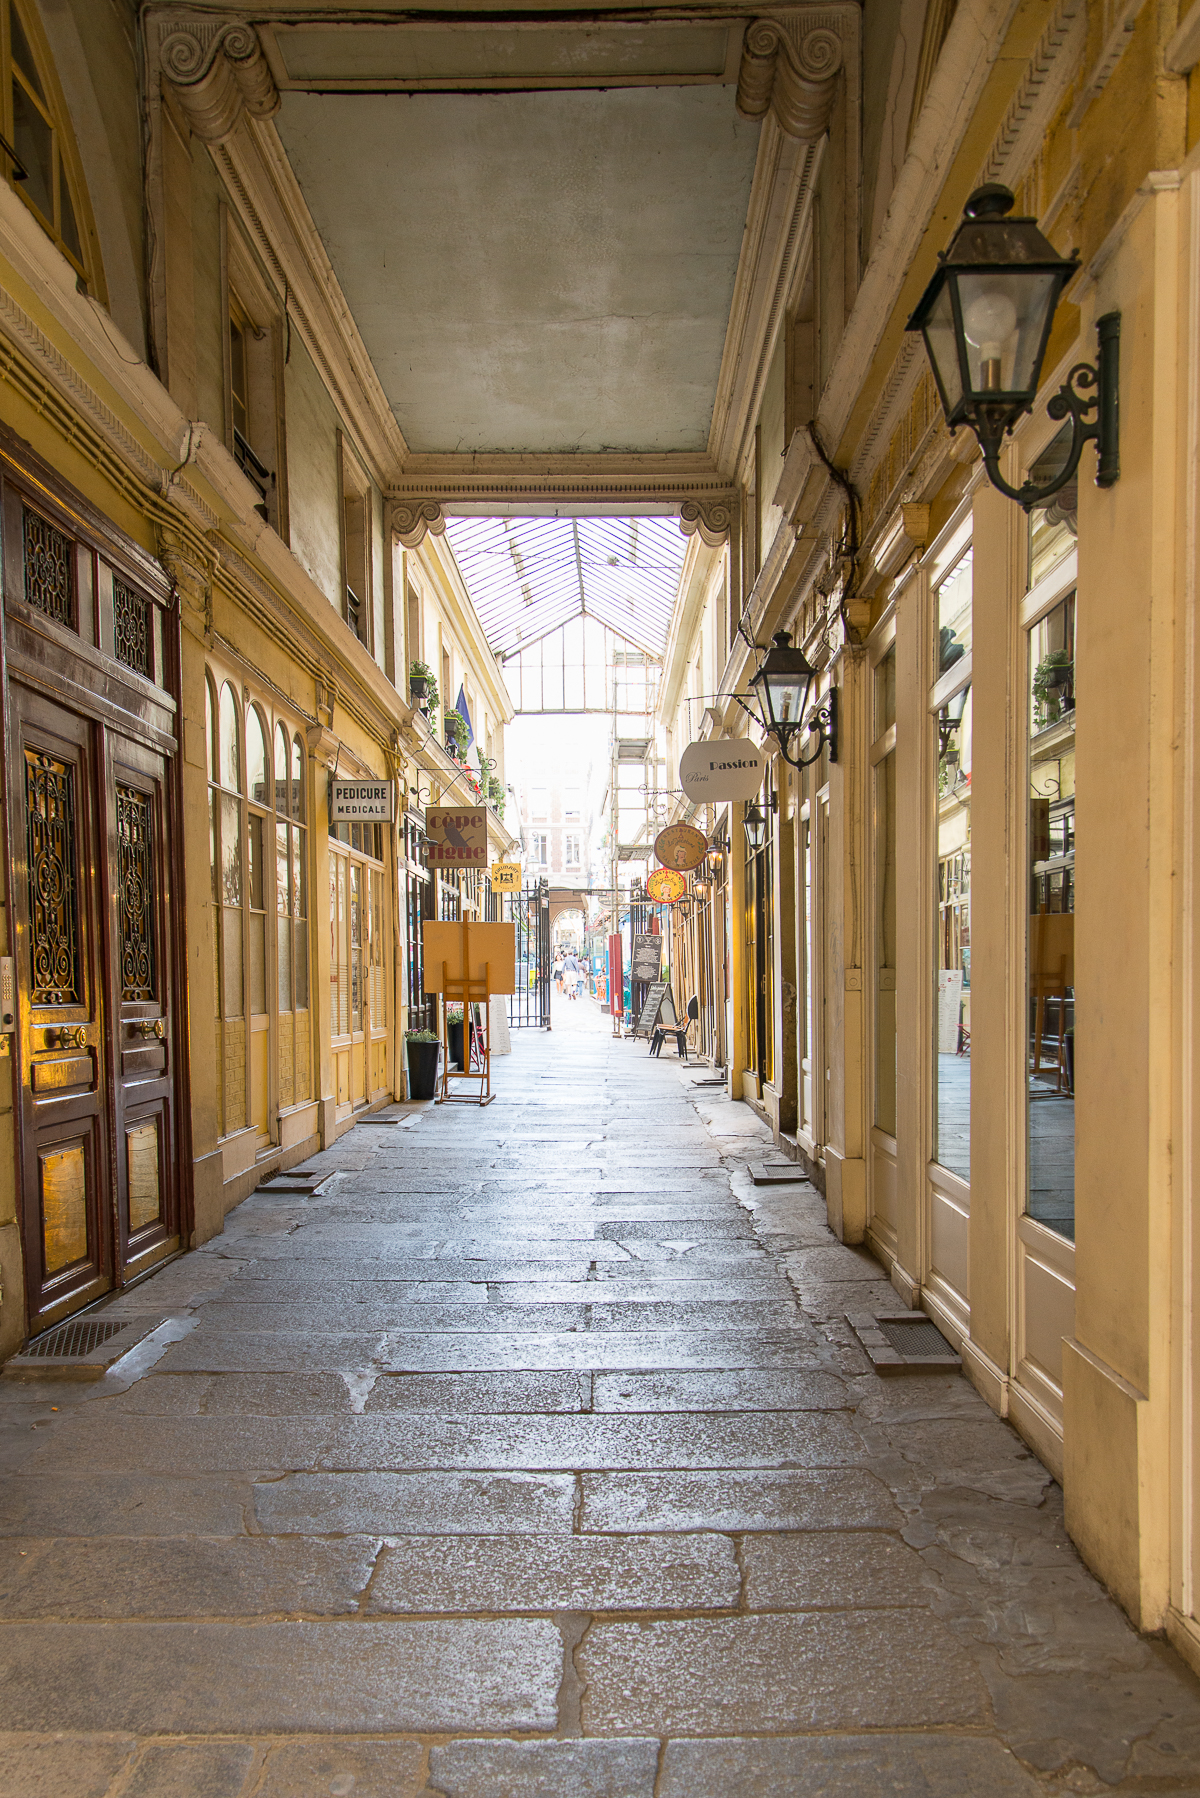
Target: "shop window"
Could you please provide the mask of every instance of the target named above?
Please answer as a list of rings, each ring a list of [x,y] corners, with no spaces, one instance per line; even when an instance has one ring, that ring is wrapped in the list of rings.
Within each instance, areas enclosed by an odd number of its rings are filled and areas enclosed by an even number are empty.
[[[874,1125],[889,1136],[896,1136],[897,1052],[896,985],[897,958],[897,834],[895,722],[896,712],[896,651],[894,642],[874,669],[875,740],[871,752],[873,792],[875,921],[875,976],[874,1021],[875,1050]]]
[[[329,860],[330,990],[334,1066],[338,1106],[350,1109],[360,1107],[387,1083],[387,1041],[372,1041],[372,1032],[381,1037],[387,1022],[386,994],[385,869],[371,864],[382,861],[384,846],[383,827],[376,823],[350,824],[330,825],[331,848]]]
[[[65,109],[33,9],[15,0],[0,0],[0,60],[3,64],[2,134],[7,141],[3,157],[7,178],[43,228],[94,292],[100,288],[90,247],[91,231],[77,154],[67,123]]]
[[[935,979],[933,1030],[933,1161],[966,1182],[970,1179],[971,1076],[971,830],[972,731],[971,668],[971,551],[969,545],[934,589],[935,669],[940,704],[933,708],[936,840],[936,883],[934,899]],[[961,684],[947,697],[945,676],[957,669]]]
[[[1032,507],[1029,517],[1029,588],[1038,585],[1077,545],[1078,478],[1077,474],[1042,506]],[[1040,484],[1049,484],[1065,465],[1071,446],[1071,426],[1066,426],[1051,441],[1029,469],[1030,478]]]
[[[303,745],[284,720],[275,720],[264,705],[243,705],[231,681],[208,685],[206,695],[207,758],[210,788],[211,893],[215,917],[219,1133],[224,1136],[253,1124],[260,1136],[270,1139],[277,1110],[311,1098],[307,878]]]
[[[1029,860],[1029,915],[1027,953],[1027,1213],[1057,1233],[1074,1240],[1075,1076],[1074,912],[1075,906],[1075,592],[1068,592],[1028,629]]]

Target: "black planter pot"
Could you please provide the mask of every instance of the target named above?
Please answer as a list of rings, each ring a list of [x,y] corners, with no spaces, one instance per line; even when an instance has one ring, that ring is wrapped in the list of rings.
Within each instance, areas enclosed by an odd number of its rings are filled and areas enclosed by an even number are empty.
[[[406,1043],[409,1095],[410,1099],[428,1100],[435,1097],[441,1043],[410,1040]]]
[[[456,1021],[449,1020],[447,1026],[447,1032],[451,1067],[458,1069],[463,1069],[463,1020]]]
[[[428,680],[424,677],[411,676],[410,681],[410,695],[419,702],[422,708],[424,707],[428,690]]]

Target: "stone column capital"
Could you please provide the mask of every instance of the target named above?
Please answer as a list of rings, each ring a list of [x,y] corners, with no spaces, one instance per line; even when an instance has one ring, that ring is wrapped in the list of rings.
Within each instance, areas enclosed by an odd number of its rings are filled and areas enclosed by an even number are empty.
[[[270,118],[280,109],[280,96],[254,27],[244,21],[216,22],[211,19],[185,17],[162,22],[158,59],[191,129],[206,142],[219,143],[230,135],[245,112],[261,120]]]

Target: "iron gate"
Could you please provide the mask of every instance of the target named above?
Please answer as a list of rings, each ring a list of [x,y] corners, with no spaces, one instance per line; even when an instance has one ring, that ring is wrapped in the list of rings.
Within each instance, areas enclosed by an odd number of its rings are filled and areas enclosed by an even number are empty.
[[[508,1000],[510,1028],[550,1028],[550,988],[551,968],[549,890],[545,883],[525,887],[518,893],[490,894],[489,915],[496,920],[515,924],[516,978],[515,990]]]

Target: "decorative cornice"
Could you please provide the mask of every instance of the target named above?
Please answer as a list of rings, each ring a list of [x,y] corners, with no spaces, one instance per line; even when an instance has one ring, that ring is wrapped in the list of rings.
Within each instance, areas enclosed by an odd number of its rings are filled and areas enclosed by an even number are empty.
[[[837,31],[824,26],[809,29],[793,15],[784,19],[762,18],[751,24],[745,33],[736,97],[737,110],[747,119],[760,119],[772,110],[781,129],[788,135],[812,143],[828,130],[837,77],[844,62],[842,41]]]
[[[702,541],[710,548],[716,548],[728,541],[732,525],[733,509],[730,504],[720,501],[688,499],[681,504],[679,518],[680,530],[686,538],[698,533]]]
[[[188,18],[161,21],[159,56],[164,75],[170,80],[179,104],[193,132],[208,143],[220,143],[236,129],[244,111],[261,120],[270,119],[280,108],[280,96],[253,26],[241,21],[215,25],[211,20]]]
[[[445,533],[446,519],[441,504],[434,500],[429,499],[421,501],[396,501],[391,504],[391,520],[393,534],[407,550],[417,549],[428,534],[439,536]]]

